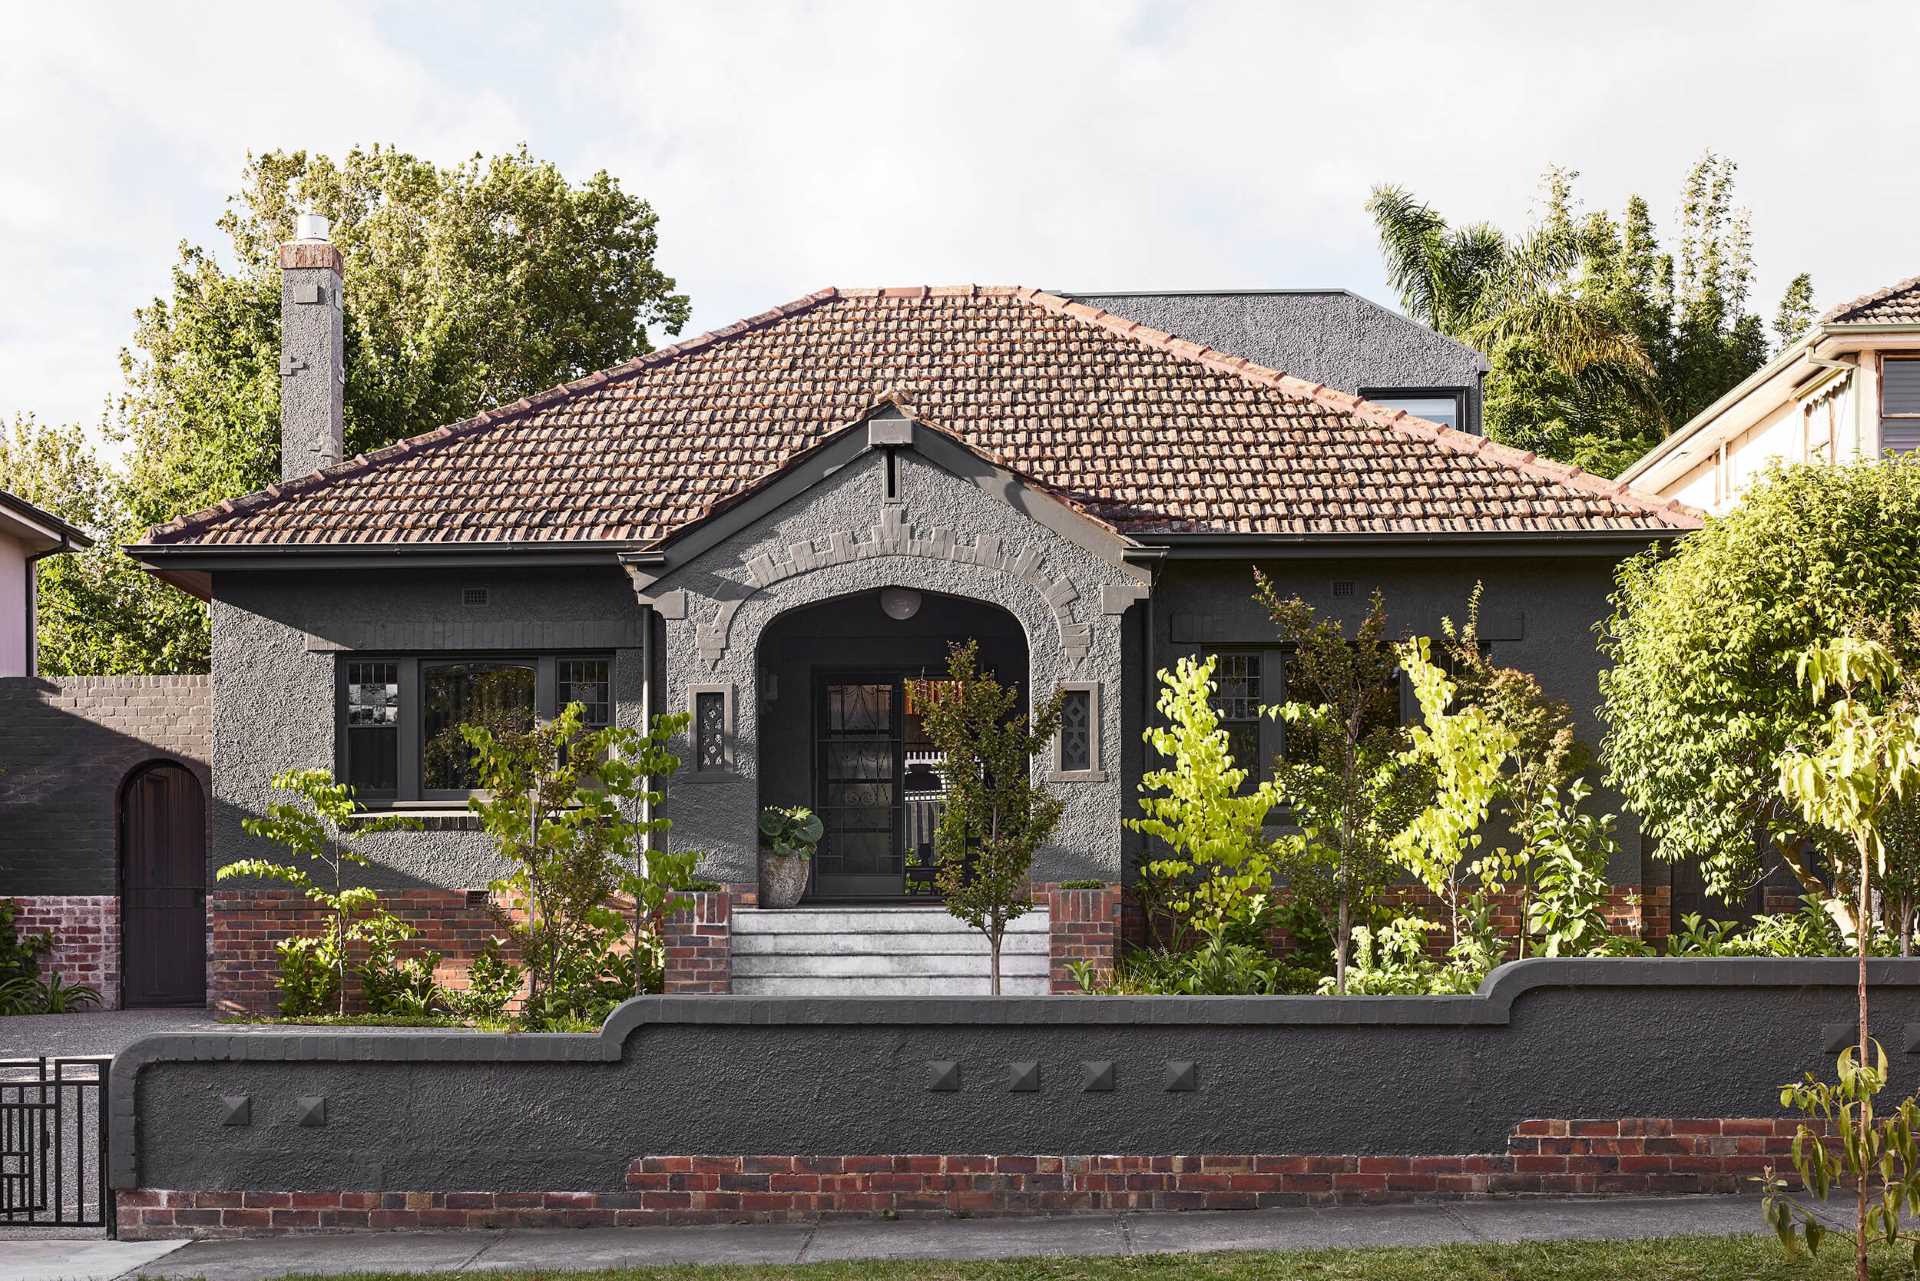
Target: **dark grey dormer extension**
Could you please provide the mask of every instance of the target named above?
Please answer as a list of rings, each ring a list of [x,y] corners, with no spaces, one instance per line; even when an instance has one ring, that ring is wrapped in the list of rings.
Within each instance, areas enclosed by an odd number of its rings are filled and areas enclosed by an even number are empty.
[[[1067,293],[1067,297],[1274,369],[1390,405],[1477,434],[1481,431],[1483,379],[1489,367],[1485,357],[1470,347],[1355,294],[1337,288],[1261,291]]]
[[[330,240],[327,220],[316,215],[301,215],[295,239],[279,246],[279,260],[282,271],[281,433],[282,481],[339,463],[344,456],[343,413],[345,375],[343,333],[342,257]]]

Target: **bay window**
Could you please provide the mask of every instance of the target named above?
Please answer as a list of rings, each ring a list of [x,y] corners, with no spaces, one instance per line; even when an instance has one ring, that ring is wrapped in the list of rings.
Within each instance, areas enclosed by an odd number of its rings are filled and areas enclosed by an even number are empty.
[[[337,673],[337,776],[350,784],[362,800],[401,806],[464,801],[477,785],[469,749],[459,727],[476,723],[498,734],[526,731],[575,701],[583,705],[583,722],[590,731],[612,724],[611,659],[602,655],[422,656],[354,656],[340,661]]]

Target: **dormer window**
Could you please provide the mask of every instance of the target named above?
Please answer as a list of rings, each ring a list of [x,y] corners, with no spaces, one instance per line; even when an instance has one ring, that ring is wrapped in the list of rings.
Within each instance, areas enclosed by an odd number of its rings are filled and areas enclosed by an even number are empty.
[[[1363,388],[1359,393],[1362,398],[1388,409],[1402,410],[1408,414],[1451,428],[1462,429],[1464,420],[1464,392],[1458,389],[1432,388]]]

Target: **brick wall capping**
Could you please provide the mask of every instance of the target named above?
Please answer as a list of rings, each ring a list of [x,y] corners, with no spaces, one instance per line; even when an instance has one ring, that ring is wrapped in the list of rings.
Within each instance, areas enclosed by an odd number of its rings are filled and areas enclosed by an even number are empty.
[[[1516,1000],[1538,989],[1703,988],[1851,989],[1857,976],[1853,958],[1534,958],[1506,963],[1492,972],[1475,995],[1448,997],[1085,997],[784,997],[705,995],[639,997],[619,1005],[598,1033],[530,1034],[366,1028],[332,1029],[257,1027],[233,1033],[159,1035],[139,1040],[117,1056],[110,1086],[113,1118],[110,1176],[114,1188],[137,1187],[134,1114],[139,1073],[150,1064],[168,1061],[619,1062],[628,1036],[645,1025],[935,1025],[1076,1026],[1105,1025],[1326,1026],[1506,1026]],[[1920,989],[1920,958],[1883,958],[1869,961],[1869,982],[1881,988]]]

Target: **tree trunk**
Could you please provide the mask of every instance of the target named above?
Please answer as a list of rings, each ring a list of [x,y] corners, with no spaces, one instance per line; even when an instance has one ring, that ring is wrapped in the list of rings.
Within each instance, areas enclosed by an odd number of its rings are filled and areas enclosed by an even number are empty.
[[[1822,878],[1805,857],[1805,846],[1784,847],[1781,852],[1782,859],[1806,893],[1819,899],[1830,917],[1844,934],[1857,933],[1853,908],[1836,892],[1835,887]],[[1865,919],[1864,907],[1858,919]]]
[[[1335,966],[1336,970],[1336,994],[1344,995],[1346,991],[1347,958],[1350,936],[1350,912],[1348,896],[1343,888],[1339,894],[1337,903],[1336,944]]]
[[[1002,937],[999,932],[989,934],[990,956],[990,995],[998,997],[1001,993],[1001,955]]]

